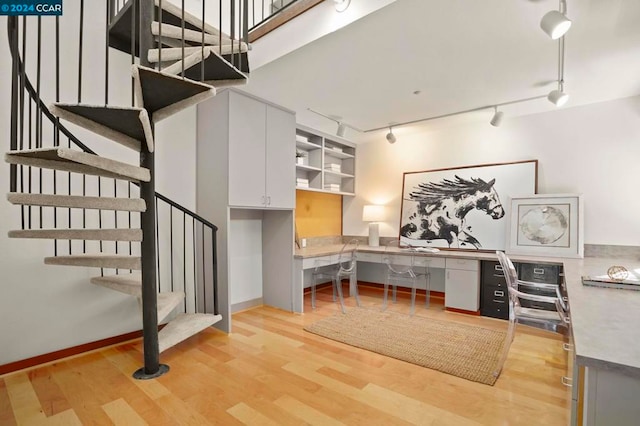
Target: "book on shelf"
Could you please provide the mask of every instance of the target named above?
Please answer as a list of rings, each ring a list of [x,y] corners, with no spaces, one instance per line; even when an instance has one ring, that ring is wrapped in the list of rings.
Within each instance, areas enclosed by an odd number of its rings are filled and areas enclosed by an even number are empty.
[[[583,285],[598,287],[609,288],[624,289],[628,289],[640,291],[640,280],[633,276],[623,280],[616,280],[612,279],[607,275],[601,275],[599,276],[583,276],[582,281]]]
[[[309,184],[307,183],[297,183],[296,186],[298,188],[309,188]]]
[[[339,192],[340,190],[340,185],[338,184],[325,184],[324,187],[325,190],[327,190]]]
[[[308,137],[302,135],[298,135],[297,133],[296,137],[296,141],[304,143],[309,143]]]
[[[327,163],[329,164],[325,164],[325,169],[330,171],[337,172],[341,172],[341,166],[340,164],[332,163]]]

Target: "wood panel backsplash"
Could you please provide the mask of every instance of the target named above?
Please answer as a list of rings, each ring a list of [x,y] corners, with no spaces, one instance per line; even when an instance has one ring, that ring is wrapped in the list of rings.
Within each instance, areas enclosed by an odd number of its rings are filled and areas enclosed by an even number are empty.
[[[310,191],[296,190],[296,200],[295,221],[297,234],[299,238],[303,238],[342,235],[342,196],[337,194],[332,194]]]

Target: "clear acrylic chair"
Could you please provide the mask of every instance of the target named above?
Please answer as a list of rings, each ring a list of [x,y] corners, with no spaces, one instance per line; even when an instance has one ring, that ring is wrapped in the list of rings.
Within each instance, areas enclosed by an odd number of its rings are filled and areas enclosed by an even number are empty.
[[[355,278],[357,257],[356,253],[358,245],[358,240],[353,239],[343,245],[340,252],[337,264],[328,264],[328,262],[320,260],[316,262],[314,270],[312,274],[312,308],[316,309],[316,286],[320,283],[324,282],[328,279],[332,280],[333,294],[333,301],[335,302],[337,293],[342,313],[346,313],[344,302],[342,287],[342,280],[346,278]],[[356,283],[355,290],[354,288],[357,306],[361,306]]]
[[[416,272],[415,267],[415,251],[409,246],[402,246],[399,239],[394,239],[385,246],[384,260],[387,266],[387,271],[384,288],[383,303],[382,311],[387,308],[388,290],[390,285],[392,288],[392,299],[395,304],[396,300],[397,286],[407,287],[411,287],[411,306],[410,315],[415,314],[415,304],[417,288],[417,283],[422,277],[426,277],[426,306],[429,306],[429,276],[428,269],[423,273]]]
[[[548,330],[557,331],[560,325],[568,325],[569,320],[567,307],[557,285],[530,282],[519,280],[516,270],[512,262],[504,252],[496,251],[497,257],[503,269],[509,296],[509,326],[499,366],[501,370],[512,342],[517,324],[523,323]],[[555,311],[523,307],[520,302],[521,299],[555,305]],[[542,291],[556,291],[556,296],[544,296],[520,291],[519,286]],[[498,375],[500,370],[493,374]]]

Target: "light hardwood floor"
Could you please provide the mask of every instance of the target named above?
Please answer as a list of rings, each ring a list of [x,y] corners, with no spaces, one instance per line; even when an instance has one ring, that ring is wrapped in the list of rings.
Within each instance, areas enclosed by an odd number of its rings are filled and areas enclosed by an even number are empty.
[[[171,367],[170,373],[156,380],[138,381],[131,378],[131,373],[141,366],[141,342],[132,342],[0,377],[0,425],[66,425],[83,424],[110,425],[239,424],[262,425],[352,425],[567,425],[569,392],[559,381],[567,366],[561,340],[556,335],[519,326],[501,377],[493,387],[472,382],[345,345],[302,331],[304,325],[337,313],[338,309],[331,299],[330,288],[319,293],[318,308],[312,312],[309,297],[305,298],[305,315],[297,315],[266,307],[262,307],[235,314],[233,332],[229,335],[210,329],[165,352],[161,359]],[[505,321],[444,312],[441,299],[433,299],[429,309],[419,306],[416,313],[422,317],[464,322],[486,327],[507,328]],[[381,292],[361,289],[363,304],[371,308],[381,303]],[[390,309],[408,312],[408,299],[401,297]],[[352,297],[346,303],[355,304]]]

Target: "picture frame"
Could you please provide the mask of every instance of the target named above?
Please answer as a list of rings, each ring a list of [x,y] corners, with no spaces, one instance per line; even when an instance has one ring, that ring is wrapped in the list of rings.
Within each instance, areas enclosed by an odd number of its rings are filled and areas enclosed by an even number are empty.
[[[507,225],[506,207],[510,196],[516,194],[536,194],[538,160],[526,160],[514,162],[486,164],[429,170],[416,172],[404,172],[403,177],[402,200],[400,218],[399,236],[401,244],[416,247],[428,247],[453,250],[467,250],[491,252],[497,250],[504,250]]]
[[[507,235],[506,254],[517,254],[556,257],[582,258],[584,254],[583,198],[581,194],[540,194],[532,196],[528,195],[511,197],[510,203],[509,226]]]

